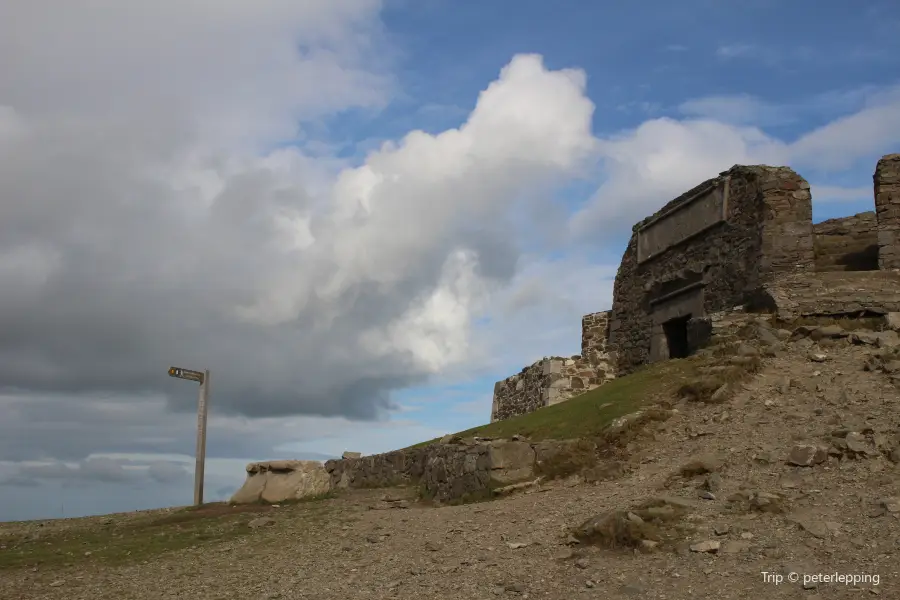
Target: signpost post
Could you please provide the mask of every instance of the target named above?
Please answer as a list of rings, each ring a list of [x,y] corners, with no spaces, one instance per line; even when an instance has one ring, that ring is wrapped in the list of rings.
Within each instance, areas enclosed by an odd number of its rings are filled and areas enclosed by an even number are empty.
[[[194,489],[194,505],[198,506],[203,504],[203,493],[205,462],[207,414],[208,410],[209,384],[210,374],[208,369],[203,372],[195,371],[177,367],[169,367],[168,374],[172,377],[193,381],[200,383],[198,405],[197,438]]]

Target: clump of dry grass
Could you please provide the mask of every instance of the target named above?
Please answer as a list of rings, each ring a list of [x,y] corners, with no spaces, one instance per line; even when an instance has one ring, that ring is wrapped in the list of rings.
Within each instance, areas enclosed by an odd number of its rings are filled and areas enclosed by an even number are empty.
[[[574,475],[582,475],[587,481],[597,481],[615,478],[622,475],[624,470],[621,464],[612,459],[624,448],[637,439],[650,433],[654,424],[665,422],[671,417],[671,411],[661,406],[652,406],[630,415],[626,415],[620,422],[608,427],[598,435],[588,438],[571,441],[536,464],[535,473],[547,480],[558,479]]]
[[[672,539],[674,526],[689,512],[684,506],[673,505],[662,499],[654,499],[629,510],[613,510],[590,518],[572,531],[574,537],[583,543],[601,546],[610,549],[632,549],[636,548],[650,550]]]
[[[677,391],[678,396],[694,402],[713,403],[713,398],[716,393],[725,384],[719,377],[707,377],[698,379],[684,383]]]
[[[755,350],[745,344],[729,343],[715,347],[704,364],[697,366],[691,375],[676,389],[676,396],[690,401],[717,404],[724,402],[730,398],[730,392],[735,389],[742,383],[760,371],[762,367],[762,360],[759,354],[754,354]]]
[[[563,478],[579,473],[596,465],[598,461],[598,451],[597,444],[592,441],[584,439],[579,439],[567,443],[536,464],[535,469],[536,474],[548,480]]]
[[[610,427],[600,436],[601,446],[609,449],[622,448],[648,432],[651,425],[664,422],[671,418],[672,413],[661,406],[651,406],[630,418],[625,419],[623,423],[616,427]]]

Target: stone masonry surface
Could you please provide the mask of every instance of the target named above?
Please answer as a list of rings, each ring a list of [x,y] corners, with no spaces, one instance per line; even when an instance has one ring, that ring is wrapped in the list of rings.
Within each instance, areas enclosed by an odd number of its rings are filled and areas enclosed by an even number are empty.
[[[831,272],[811,274],[786,274],[764,285],[762,309],[771,310],[784,319],[814,316],[858,316],[863,314],[880,315],[900,311],[900,273],[893,271],[871,271],[867,272]]]
[[[873,178],[875,201],[878,225],[879,265],[881,269],[900,269],[900,154],[891,154],[883,157],[878,161]]]
[[[736,166],[717,177],[705,182],[670,202],[657,213],[635,226],[615,280],[610,347],[616,354],[617,375],[627,374],[642,364],[669,357],[663,323],[672,319],[698,317],[743,304],[745,295],[779,272],[813,272],[815,268],[810,185],[789,167]],[[705,203],[707,214],[696,216],[696,223],[682,219],[680,235],[673,235],[670,246],[660,245],[652,257],[639,256],[638,247],[642,233],[652,227],[659,230],[660,224],[695,202]],[[719,198],[717,203],[708,202],[707,198]]]
[[[831,219],[814,224],[816,271],[859,271],[878,270],[878,229],[875,211],[869,211],[850,216]]]
[[[582,354],[567,358],[559,357],[544,358],[526,367],[519,373],[495,384],[491,418],[491,422],[502,420],[532,412],[545,406],[553,405],[600,386],[614,377],[613,361],[607,350],[609,311],[585,315],[582,320]]]
[[[566,448],[570,442],[545,441],[534,443],[523,440],[501,440],[453,438],[449,441],[359,458],[326,461],[324,469],[329,474],[333,489],[350,488],[377,488],[401,485],[419,485],[427,496],[439,502],[447,502],[470,496],[490,494],[497,488],[533,479],[539,462]]]

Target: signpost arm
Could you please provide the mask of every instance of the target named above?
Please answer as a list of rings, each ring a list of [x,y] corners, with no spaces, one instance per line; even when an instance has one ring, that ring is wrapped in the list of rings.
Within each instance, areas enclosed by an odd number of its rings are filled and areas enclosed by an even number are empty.
[[[198,403],[198,421],[196,457],[195,471],[194,502],[196,506],[202,505],[203,501],[204,473],[205,469],[206,435],[210,374],[209,370],[205,370],[203,379],[200,385]]]

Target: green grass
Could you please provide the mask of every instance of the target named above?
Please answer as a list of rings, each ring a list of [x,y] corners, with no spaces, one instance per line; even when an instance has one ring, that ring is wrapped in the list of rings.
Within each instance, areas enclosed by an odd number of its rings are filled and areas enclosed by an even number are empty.
[[[607,426],[617,418],[633,412],[657,400],[668,398],[684,383],[696,377],[697,368],[709,360],[701,357],[692,357],[687,359],[671,360],[646,366],[629,375],[611,381],[598,388],[564,402],[521,416],[480,426],[454,434],[461,437],[475,437],[507,438],[516,434],[523,435],[534,441],[553,439],[559,440],[581,438],[592,438],[600,435]],[[412,447],[423,447],[439,440],[435,439],[417,444]]]
[[[212,503],[201,506],[176,509],[168,513],[136,513],[44,522],[43,527],[38,523],[0,523],[0,555],[0,572],[5,569],[39,566],[118,564],[146,560],[169,552],[192,547],[212,546],[259,531],[248,526],[248,521],[261,516],[271,516],[281,521],[288,512],[293,522],[305,519],[318,520],[330,509],[327,503],[302,502],[276,509],[266,505],[247,505],[233,506],[222,503]]]

